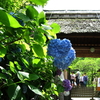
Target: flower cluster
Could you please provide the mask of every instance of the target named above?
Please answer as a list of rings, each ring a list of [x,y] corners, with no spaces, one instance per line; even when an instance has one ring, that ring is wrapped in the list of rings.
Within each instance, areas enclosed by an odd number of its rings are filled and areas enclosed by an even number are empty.
[[[71,46],[70,40],[66,39],[61,40],[59,39],[52,39],[48,45],[48,55],[52,56],[56,58],[62,58],[67,56],[68,52],[70,49],[72,45]]]
[[[65,89],[65,91],[70,91],[72,88],[70,81],[71,80],[65,79],[63,82],[63,86]]]
[[[64,69],[68,68],[68,67],[72,62],[76,56],[75,55],[75,50],[72,48],[71,48],[68,54],[65,58],[59,58],[61,59],[55,58],[54,59],[54,66],[57,66],[58,68],[63,70]]]
[[[54,67],[55,65],[58,69],[62,69],[63,70],[68,68],[68,67],[72,62],[75,58],[76,57],[76,53],[74,49],[73,50],[72,45],[70,41],[71,40],[65,39],[62,40],[58,39],[52,39],[48,45],[48,51],[47,49],[48,53],[47,51],[48,55],[49,55],[53,57],[54,57]]]

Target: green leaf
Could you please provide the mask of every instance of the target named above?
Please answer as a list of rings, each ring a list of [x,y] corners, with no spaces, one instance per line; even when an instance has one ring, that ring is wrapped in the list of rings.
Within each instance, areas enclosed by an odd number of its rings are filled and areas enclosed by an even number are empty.
[[[11,100],[16,100],[16,98],[17,98],[19,93],[21,90],[20,86],[18,85],[11,85],[13,86],[9,86],[7,92],[10,99]]]
[[[18,73],[17,74],[19,79],[22,80],[28,80],[29,78],[29,73],[25,72],[18,71]]]
[[[37,44],[33,44],[33,46],[34,50],[33,48],[34,52],[38,55],[36,56],[43,57],[44,57],[43,47],[42,49],[41,45]]]
[[[39,25],[45,24],[46,22],[46,18],[44,12],[43,11],[39,13],[38,18]]]
[[[46,30],[51,30],[52,28],[50,26],[46,25],[42,25],[43,29]]]
[[[25,50],[23,51],[27,50],[30,51],[30,47],[27,43],[23,42],[24,43],[20,44],[21,48]]]
[[[40,77],[38,75],[34,74],[30,74],[29,77],[30,80],[36,80]]]
[[[46,4],[48,0],[29,0],[32,2],[36,4],[37,5],[42,5]]]
[[[21,66],[19,65],[17,61],[14,61],[14,63],[19,70],[21,70]]]
[[[16,19],[9,14],[2,10],[0,10],[0,22],[1,22],[5,25],[9,27],[17,28],[22,27]]]
[[[64,91],[64,87],[62,85],[58,84],[57,86],[57,90],[59,94],[60,93]]]
[[[0,67],[0,68],[2,72],[2,73],[6,73],[7,74],[10,76],[12,76],[10,72],[5,69],[1,66]]]
[[[60,25],[56,24],[58,23],[54,23],[50,25],[52,28],[52,30],[55,34],[60,32]]]
[[[37,88],[32,85],[28,85],[29,89],[35,93],[36,94],[43,96],[42,92]]]
[[[22,61],[27,68],[29,67],[29,63],[26,59],[22,58]]]
[[[0,45],[0,57],[4,57],[6,53],[7,49],[4,47]]]
[[[8,70],[4,69],[1,65],[0,68],[2,71],[2,73],[6,73],[7,71]]]
[[[13,62],[11,60],[9,63],[10,69],[13,73],[17,73],[17,71],[15,67]]]
[[[0,74],[0,79],[7,79],[6,75],[1,73]]]
[[[56,91],[54,91],[54,94],[58,96],[58,92]]]
[[[28,81],[33,80],[37,80],[39,77],[35,74],[30,74],[27,72],[18,71],[18,73],[17,74],[19,79],[22,80],[30,80]]]
[[[35,33],[34,38],[34,40],[38,42],[39,44],[44,45],[45,41],[46,43],[46,39],[45,35],[40,32],[39,33]]]
[[[23,37],[27,43],[30,43],[30,33],[28,29],[24,32],[23,36],[25,37]]]
[[[43,87],[46,89],[51,87],[51,83],[50,82],[46,82],[45,86]]]
[[[33,59],[33,62],[34,64],[38,64],[40,60],[41,59]]]
[[[26,22],[30,21],[29,16],[28,18],[25,14],[21,13],[17,13],[17,16],[22,19],[23,19],[24,22]]]
[[[26,15],[31,19],[36,19],[38,15],[38,11],[32,6],[27,6]]]

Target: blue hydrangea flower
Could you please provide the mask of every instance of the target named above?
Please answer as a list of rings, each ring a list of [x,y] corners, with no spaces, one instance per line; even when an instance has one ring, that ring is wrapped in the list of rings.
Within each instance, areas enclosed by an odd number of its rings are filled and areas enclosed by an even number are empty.
[[[72,43],[71,45],[70,40],[66,39],[61,40],[59,39],[52,39],[48,45],[48,47],[47,52],[49,56],[52,56],[57,58],[61,58],[66,57],[69,51],[72,46]]]
[[[69,67],[67,66],[71,66],[70,65],[75,58],[76,58],[76,54],[74,49],[72,47],[68,53],[68,55],[64,58],[54,58],[54,66],[56,66],[58,68],[64,70],[62,69],[67,69]]]
[[[72,88],[70,80],[66,79],[63,81],[63,86],[65,90],[66,91],[70,91]]]
[[[64,70],[62,69],[67,69],[69,67],[67,66],[71,66],[70,65],[75,58],[76,58],[76,54],[74,49],[72,47],[68,53],[68,55],[64,58],[54,58],[54,66],[56,66],[58,68]]]

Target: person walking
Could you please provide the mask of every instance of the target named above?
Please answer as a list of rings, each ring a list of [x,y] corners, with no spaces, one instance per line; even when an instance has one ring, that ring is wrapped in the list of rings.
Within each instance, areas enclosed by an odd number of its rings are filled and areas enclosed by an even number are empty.
[[[87,86],[88,76],[87,77],[86,73],[84,73],[83,80],[85,88]]]
[[[75,87],[75,77],[76,77],[74,72],[71,72],[73,73],[69,76],[72,77],[70,79],[72,87]]]
[[[76,82],[78,88],[79,86],[79,82],[81,74],[79,70],[76,72]]]
[[[82,77],[81,75],[79,82],[80,80],[80,86],[83,87],[84,87],[84,83],[83,80],[84,74],[82,74]]]

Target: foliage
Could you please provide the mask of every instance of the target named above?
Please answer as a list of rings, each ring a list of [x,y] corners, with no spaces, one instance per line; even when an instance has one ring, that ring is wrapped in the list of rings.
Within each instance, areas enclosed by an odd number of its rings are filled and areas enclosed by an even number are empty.
[[[99,65],[100,59],[100,58],[90,58],[86,57],[86,58],[81,57],[77,57],[72,63],[70,68],[72,69],[70,70],[76,72],[78,68],[80,70],[81,74],[82,74],[86,73],[88,77],[89,81],[90,86],[91,85],[94,78],[99,76],[99,75],[98,71],[97,73],[98,69],[100,69],[100,63]]]
[[[29,2],[33,2],[24,7],[19,6],[19,10],[14,9],[14,13],[11,13],[13,10],[10,13],[10,9],[0,9],[0,15],[1,13],[0,20],[0,69],[0,99],[3,100],[29,100],[32,98],[36,99],[39,98],[39,100],[53,100],[52,95],[52,94],[56,94],[57,96],[57,88],[53,81],[51,80],[55,78],[54,77],[55,67],[52,65],[53,59],[47,55],[47,49],[48,41],[52,39],[56,38],[56,32],[60,30],[59,25],[54,23],[49,26],[47,23],[46,17],[44,12],[43,11],[39,12],[38,11],[35,7],[37,5],[43,5],[48,1],[46,0],[42,0],[40,3],[40,0],[29,0]],[[10,0],[7,2],[5,3],[10,3]],[[3,7],[3,6],[0,2],[1,7]],[[31,4],[35,4],[35,6],[33,5]]]
[[[9,12],[11,11],[15,12],[21,9],[25,8],[26,5],[29,5],[42,6],[40,5],[44,6],[47,2],[49,0],[0,0],[0,7],[4,8],[5,9]]]

